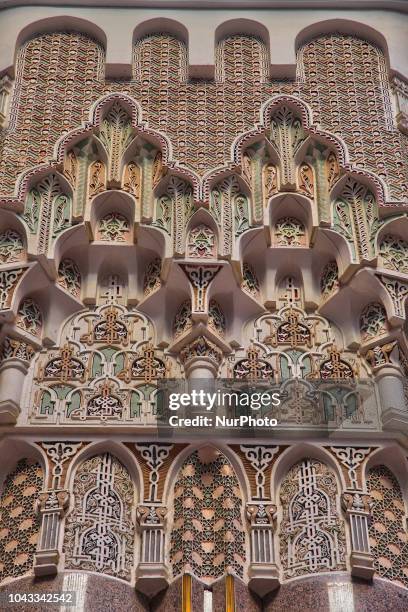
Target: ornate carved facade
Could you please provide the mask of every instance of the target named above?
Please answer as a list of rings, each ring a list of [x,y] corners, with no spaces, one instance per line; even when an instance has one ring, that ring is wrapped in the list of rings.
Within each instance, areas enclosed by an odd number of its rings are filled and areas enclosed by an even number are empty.
[[[265,38],[248,23],[220,28],[216,38],[214,75],[199,79],[189,63],[188,37],[172,23],[154,22],[133,38],[132,66],[127,78],[104,75],[115,64],[102,41],[77,27],[47,27],[19,40],[15,69],[0,86],[0,424],[4,457],[0,521],[0,577],[8,589],[21,576],[80,575],[144,593],[135,610],[159,609],[156,596],[186,612],[194,599],[196,611],[228,610],[242,597],[244,610],[269,610],[268,594],[304,580],[350,581],[350,576],[386,583],[408,597],[407,513],[408,355],[406,312],[408,269],[406,82],[377,41],[329,26],[298,40],[295,72],[276,78]],[[251,410],[235,405],[222,416],[277,419],[277,429],[209,429],[199,426],[175,432],[162,427],[164,383],[168,391],[198,381],[240,392],[272,389],[280,394],[280,404]]]

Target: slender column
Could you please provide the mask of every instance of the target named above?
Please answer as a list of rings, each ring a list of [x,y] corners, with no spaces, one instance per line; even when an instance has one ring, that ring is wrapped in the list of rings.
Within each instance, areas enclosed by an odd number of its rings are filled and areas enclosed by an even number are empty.
[[[3,360],[0,365],[0,424],[15,424],[21,411],[21,402],[22,392],[26,375],[29,367],[30,361],[34,355],[34,348],[29,344],[23,341],[6,338],[3,343],[2,350],[2,356]]]
[[[64,488],[67,469],[67,465],[77,453],[82,443],[64,441],[42,442],[42,446],[50,460],[50,475],[48,485],[49,489],[40,494],[38,507],[41,517],[41,528],[40,537],[34,562],[34,572],[36,576],[55,575],[58,571],[58,565],[60,557],[61,537],[61,521],[69,505],[69,491]]]
[[[404,390],[404,378],[400,368],[396,365],[389,363],[389,364],[379,367],[375,373],[376,382],[377,382],[381,405],[381,414],[384,429],[388,429],[402,431],[408,431],[408,409],[407,402]]]
[[[246,511],[247,518],[250,526],[250,564],[248,570],[249,581],[248,586],[262,598],[270,592],[279,586],[279,574],[275,559],[274,548],[274,528],[277,509],[275,505],[268,502],[251,503],[247,504]]]
[[[44,491],[40,496],[39,505],[39,510],[41,517],[41,532],[34,563],[34,572],[36,576],[53,575],[57,573],[58,569],[59,555],[60,523],[65,511],[69,504],[69,492],[65,490],[57,491],[53,490]]]
[[[165,520],[167,512],[167,508],[163,506],[152,504],[140,504],[137,509],[137,519],[139,528],[141,535],[141,542],[140,561],[137,568],[136,575],[136,588],[150,598],[166,587],[169,582],[168,572],[165,562],[165,550],[166,546],[165,531]]]
[[[351,571],[351,575],[366,579],[371,580],[374,574],[373,557],[371,553],[369,540],[368,525],[370,514],[370,496],[358,491],[346,491],[342,496],[342,503],[348,521],[350,526],[352,545],[352,549],[350,557]]]

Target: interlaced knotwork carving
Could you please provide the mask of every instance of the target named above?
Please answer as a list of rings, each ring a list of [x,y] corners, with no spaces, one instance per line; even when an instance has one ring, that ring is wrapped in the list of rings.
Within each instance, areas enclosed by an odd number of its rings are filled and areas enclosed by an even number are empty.
[[[379,253],[382,265],[386,268],[404,273],[408,273],[408,242],[391,235],[386,235],[382,240],[379,247]]]
[[[338,289],[339,285],[338,274],[338,267],[336,261],[330,261],[324,266],[320,279],[320,286],[323,298],[325,298],[329,296]]]
[[[74,354],[74,348],[67,343],[62,347],[60,348],[58,356],[51,359],[44,366],[40,368],[38,376],[39,380],[59,380],[65,382],[71,380],[79,380],[83,383],[86,379],[87,369],[86,365],[78,358]]]
[[[181,304],[176,313],[173,325],[173,332],[175,338],[185,333],[192,326],[191,313],[191,300],[186,300]]]
[[[14,471],[6,477],[0,502],[0,580],[9,577],[16,577],[24,574],[32,568],[33,559],[37,544],[40,526],[35,507],[36,502],[43,485],[43,470],[39,464],[23,458],[17,465]]]
[[[291,308],[282,311],[281,319],[283,319],[283,323],[268,319],[267,322],[270,327],[270,334],[263,339],[263,343],[275,347],[281,344],[288,345],[292,347],[301,346],[305,345],[311,348],[314,337],[314,331],[315,323],[308,321],[300,321],[304,318],[300,312]]]
[[[147,265],[144,278],[143,286],[144,294],[149,295],[155,291],[160,288],[161,284],[161,277],[160,279],[161,271],[161,262],[160,258],[155,258]]]
[[[42,316],[40,308],[32,298],[26,298],[21,303],[18,310],[16,320],[16,325],[25,331],[33,335],[38,336],[41,334],[42,328]]]
[[[123,408],[123,400],[115,394],[113,382],[107,379],[99,385],[97,393],[92,396],[89,400],[86,407],[86,417],[97,417],[102,420],[114,417],[122,418]]]
[[[305,241],[306,237],[305,233],[305,229],[302,223],[298,220],[292,217],[285,217],[278,220],[275,227],[276,245],[279,246],[305,246]]]
[[[348,362],[341,358],[341,354],[338,348],[334,345],[328,349],[329,358],[322,361],[319,370],[319,375],[323,380],[334,379],[354,379],[354,372],[352,367]]]
[[[21,236],[16,230],[8,229],[0,234],[0,263],[12,263],[24,260],[24,244]]]
[[[81,274],[79,269],[76,263],[71,259],[66,258],[61,261],[58,270],[58,276],[57,283],[61,286],[74,296],[79,299],[81,291]]]
[[[13,296],[14,291],[19,280],[22,275],[25,271],[24,269],[7,269],[5,270],[0,270],[0,309],[4,309],[9,307]]]
[[[234,378],[241,380],[255,381],[266,380],[272,380],[274,376],[273,368],[268,361],[260,357],[260,350],[252,345],[247,351],[247,358],[237,361],[234,367],[233,372]]]
[[[312,459],[305,459],[292,467],[283,481],[280,492],[283,515],[280,527],[281,559],[286,579],[312,573],[340,570],[345,568],[345,540],[344,525],[339,515],[337,499],[338,495],[335,475],[328,467],[319,461]]]
[[[360,316],[360,329],[363,341],[366,341],[387,332],[387,316],[384,307],[379,303],[369,303],[363,310]]]
[[[216,331],[219,335],[224,336],[226,328],[226,319],[224,314],[220,306],[216,301],[217,300],[211,299],[209,305],[209,314],[208,323],[209,327]]]
[[[243,266],[243,273],[242,288],[248,292],[255,297],[259,297],[260,288],[259,281],[257,277],[256,273],[253,267],[244,261]]]
[[[372,519],[369,529],[371,551],[374,557],[374,564],[377,574],[383,578],[393,581],[402,586],[408,587],[408,572],[406,560],[408,555],[408,545],[405,521],[405,506],[399,483],[389,469],[383,465],[379,465],[369,471],[367,479],[367,488],[372,498]]]
[[[79,423],[83,426],[93,426],[97,423],[122,423],[144,425],[153,425],[156,421],[156,380],[174,372],[179,376],[180,366],[160,348],[153,344],[154,330],[152,325],[142,314],[119,305],[109,305],[90,310],[81,310],[62,327],[59,346],[42,350],[38,355],[36,363],[29,373],[30,379],[25,420],[39,425],[52,423],[65,424]]]
[[[216,258],[216,245],[215,236],[213,230],[204,224],[200,224],[191,230],[188,235],[187,254],[188,257],[197,258],[202,258],[206,259]]]
[[[153,381],[166,376],[168,369],[164,361],[155,356],[155,351],[154,347],[151,343],[147,343],[140,351],[141,354],[132,362],[130,373],[132,378],[142,380],[146,383],[149,383]]]
[[[230,568],[239,576],[243,577],[243,568],[245,561],[245,537],[242,521],[241,496],[238,480],[229,461],[220,452],[211,463],[202,463],[196,451],[183,464],[175,485],[174,500],[174,519],[171,540],[170,558],[174,577],[187,570],[209,583],[221,576]]]
[[[84,335],[81,339],[81,341],[91,344],[98,342],[104,342],[111,344],[120,343],[126,345],[128,340],[129,331],[127,323],[121,316],[120,311],[113,306],[110,306],[105,312],[100,314],[95,325],[92,326],[89,334]]]
[[[135,528],[132,516],[132,508],[134,504],[134,488],[128,470],[114,457],[108,453],[84,461],[76,472],[73,489],[75,503],[66,520],[64,548],[65,548],[65,564],[67,568],[95,571],[130,580],[134,557],[134,536]]]
[[[119,213],[110,213],[101,219],[98,225],[97,235],[97,239],[106,241],[117,242],[124,242],[128,241],[130,233],[130,225],[128,219]]]

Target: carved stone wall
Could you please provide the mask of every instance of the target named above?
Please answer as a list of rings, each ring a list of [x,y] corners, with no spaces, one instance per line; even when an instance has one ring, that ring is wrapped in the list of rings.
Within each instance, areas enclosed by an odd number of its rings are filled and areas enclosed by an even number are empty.
[[[372,499],[372,521],[369,529],[371,546],[375,561],[375,568],[378,575],[402,586],[408,587],[408,538],[406,524],[406,509],[399,484],[395,477],[386,466],[380,465],[369,470],[367,481],[367,487]]]
[[[130,580],[133,563],[133,543],[135,527],[132,509],[134,504],[135,495],[132,480],[126,468],[111,454],[106,453],[87,460],[79,467],[76,473],[73,486],[74,505],[66,520],[64,546],[66,567],[95,571]]]
[[[9,577],[17,577],[31,571],[39,535],[40,521],[36,511],[36,506],[43,484],[43,471],[39,463],[22,458],[18,463],[14,471],[7,476],[4,482],[0,503],[0,580]]]
[[[175,577],[185,571],[190,571],[198,577],[210,582],[223,575],[227,568],[231,568],[237,575],[242,577],[245,563],[245,535],[242,522],[242,496],[237,478],[229,461],[220,453],[210,462],[203,463],[196,451],[182,465],[174,490],[174,514],[171,541],[170,559]]]
[[[0,178],[3,193],[11,192],[15,178],[20,171],[50,157],[54,143],[62,133],[79,125],[94,100],[107,91],[120,91],[134,96],[139,100],[151,127],[167,133],[172,140],[176,159],[201,172],[227,162],[231,144],[236,136],[252,127],[257,121],[261,104],[274,94],[292,94],[304,98],[312,107],[316,120],[322,127],[344,137],[356,167],[369,169],[385,179],[396,199],[403,199],[407,178],[407,157],[404,151],[405,136],[394,129],[384,54],[374,44],[355,37],[336,34],[319,36],[298,51],[298,72],[296,81],[269,81],[266,75],[266,51],[263,43],[252,36],[235,35],[222,41],[217,51],[217,78],[215,82],[188,82],[186,78],[186,48],[184,43],[167,34],[152,34],[136,43],[134,57],[134,80],[129,83],[103,82],[102,76],[104,55],[100,45],[83,35],[74,33],[54,33],[40,35],[25,43],[19,54],[17,72],[18,85],[14,102],[14,124],[18,128],[6,137],[1,165],[3,171]],[[43,125],[37,109],[43,108],[46,103],[49,109],[47,123]],[[45,79],[37,77],[40,65],[44,67]],[[30,117],[28,130],[22,127],[23,118]],[[234,104],[225,104],[226,99],[234,100]]]
[[[338,493],[335,475],[327,466],[317,460],[305,459],[293,467],[285,477],[280,490],[280,501],[282,505],[282,519],[280,527],[280,538],[281,556],[285,577],[289,578],[317,572],[341,570],[345,568],[345,537],[343,521],[339,514]]]

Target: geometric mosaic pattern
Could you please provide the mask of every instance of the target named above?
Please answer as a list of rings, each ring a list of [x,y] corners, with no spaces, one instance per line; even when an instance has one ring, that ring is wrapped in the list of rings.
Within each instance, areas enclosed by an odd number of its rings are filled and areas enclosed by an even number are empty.
[[[370,470],[367,479],[367,488],[372,498],[372,519],[369,529],[371,551],[375,558],[375,569],[379,576],[395,582],[402,586],[408,587],[408,534],[406,526],[405,509],[401,489],[396,479],[389,469],[383,465],[379,465]]]
[[[35,505],[43,485],[43,470],[39,464],[30,460],[22,459],[18,463],[14,471],[8,475],[5,481],[0,503],[0,581],[7,577],[16,577],[24,574],[32,569],[33,557],[37,543],[40,525],[39,518],[35,511]]]

